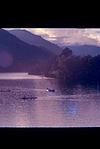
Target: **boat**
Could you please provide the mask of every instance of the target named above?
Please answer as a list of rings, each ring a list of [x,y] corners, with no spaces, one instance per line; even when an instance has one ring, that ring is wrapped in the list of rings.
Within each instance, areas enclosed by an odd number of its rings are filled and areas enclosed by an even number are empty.
[[[51,92],[55,92],[55,90],[54,89],[50,89],[48,87],[46,91]]]
[[[24,97],[26,96],[22,97],[21,99],[25,100],[30,99],[37,99],[37,97]]]

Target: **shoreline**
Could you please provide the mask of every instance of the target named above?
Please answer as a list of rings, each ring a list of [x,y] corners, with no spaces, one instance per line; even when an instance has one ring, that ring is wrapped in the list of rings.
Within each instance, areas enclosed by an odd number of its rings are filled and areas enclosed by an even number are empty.
[[[54,78],[48,77],[41,75],[31,75],[27,73],[16,73],[12,72],[10,73],[0,73],[0,80],[16,80],[19,79],[17,80],[25,79],[25,80],[29,79],[27,80],[32,79],[46,79],[44,80],[49,79],[56,79]]]

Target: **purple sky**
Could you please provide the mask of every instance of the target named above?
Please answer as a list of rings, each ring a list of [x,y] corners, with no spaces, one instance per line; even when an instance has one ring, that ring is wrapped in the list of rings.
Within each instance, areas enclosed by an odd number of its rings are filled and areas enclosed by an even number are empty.
[[[100,29],[98,28],[94,29],[96,28],[86,29],[87,28],[83,29],[69,28],[16,28],[19,29],[25,29],[29,31],[34,34],[41,35],[43,38],[53,42],[59,45],[60,45],[64,46],[62,45],[78,44],[91,44],[100,46]],[[8,28],[11,29],[15,29],[13,28]]]

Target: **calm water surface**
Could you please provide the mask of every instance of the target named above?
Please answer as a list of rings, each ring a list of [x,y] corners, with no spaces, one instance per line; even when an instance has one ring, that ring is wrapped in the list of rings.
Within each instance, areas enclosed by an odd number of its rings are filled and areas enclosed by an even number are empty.
[[[3,73],[0,79],[0,127],[95,127],[100,126],[100,92],[98,88],[97,89],[89,88],[84,88],[80,86],[79,86],[72,88],[66,88],[61,90],[56,80],[52,79],[40,78],[36,77],[30,78],[26,77],[26,74],[22,75],[12,75],[12,77],[6,74],[4,77]],[[47,87],[56,89],[54,93],[48,92],[46,90]],[[33,98],[36,97],[36,99]]]

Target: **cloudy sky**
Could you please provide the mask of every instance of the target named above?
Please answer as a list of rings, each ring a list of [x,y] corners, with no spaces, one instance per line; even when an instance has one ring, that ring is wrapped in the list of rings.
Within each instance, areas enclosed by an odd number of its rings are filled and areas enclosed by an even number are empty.
[[[29,31],[34,34],[41,35],[43,38],[62,46],[64,45],[77,44],[91,44],[100,46],[100,29],[98,28],[84,29],[68,28],[21,28],[20,29],[24,29]],[[8,28],[11,29],[15,29],[13,28]],[[16,28],[18,29],[20,28],[18,28]]]

